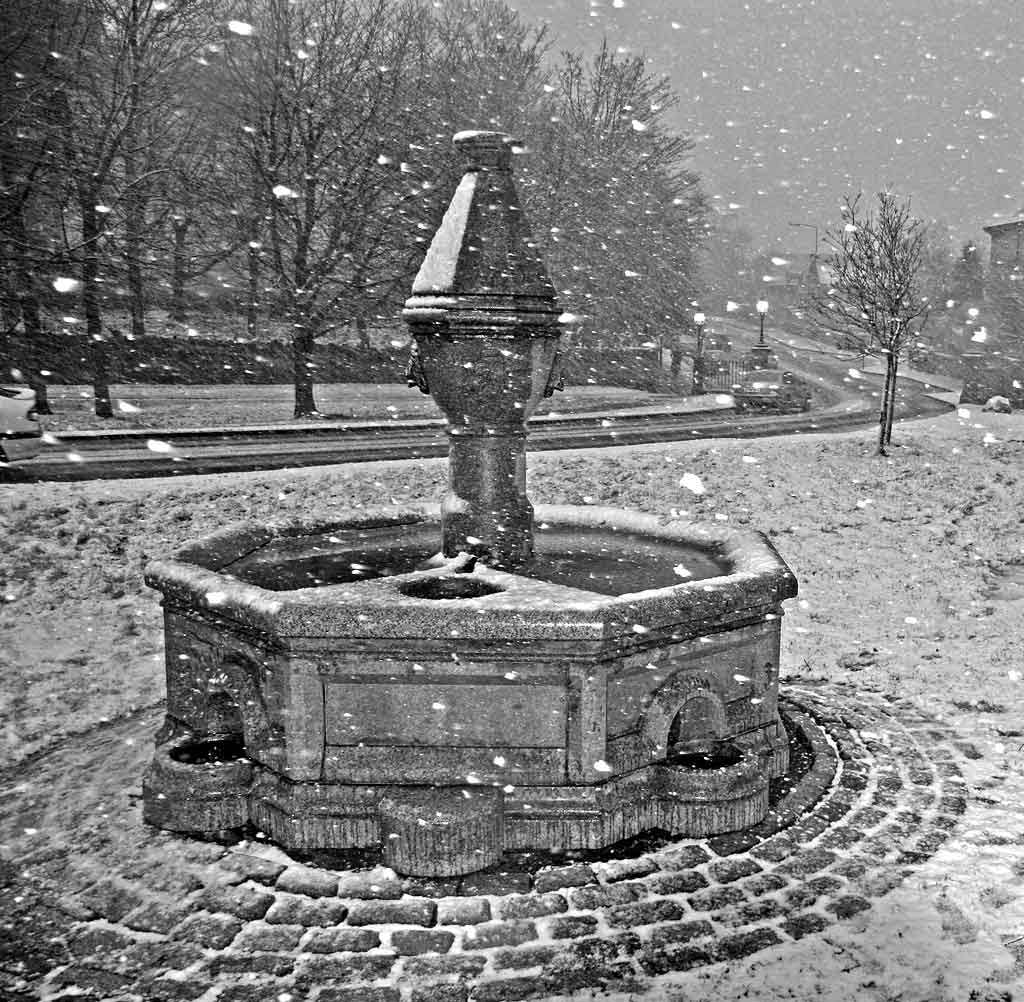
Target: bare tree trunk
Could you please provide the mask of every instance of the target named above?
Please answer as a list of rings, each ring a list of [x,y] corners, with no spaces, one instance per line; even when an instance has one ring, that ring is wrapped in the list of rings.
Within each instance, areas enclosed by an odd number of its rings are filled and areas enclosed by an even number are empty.
[[[311,363],[314,338],[302,325],[293,335],[293,377],[295,396],[294,416],[298,418],[316,416],[318,413],[314,397]]]
[[[141,338],[145,333],[145,293],[142,264],[145,224],[145,204],[138,169],[139,122],[141,99],[139,36],[140,9],[137,0],[130,0],[130,14],[127,26],[127,37],[130,71],[128,116],[124,133],[123,160],[127,186],[125,190],[125,243],[132,337]]]
[[[26,381],[36,395],[35,409],[38,414],[49,415],[53,413],[48,401],[48,388],[36,360],[36,349],[42,345],[43,332],[38,301],[34,294],[30,291],[20,295],[21,311],[25,332],[33,348],[33,361]]]
[[[185,291],[187,268],[187,246],[186,241],[188,226],[188,222],[184,217],[176,216],[173,221],[172,291],[171,310],[171,319],[178,323],[185,323],[187,319],[185,300]]]
[[[98,243],[100,232],[96,209],[97,198],[95,192],[88,186],[80,191],[80,208],[82,220],[83,253],[82,262],[82,301],[92,358],[93,371],[94,409],[97,417],[113,417],[109,388],[109,362],[107,346],[104,337],[100,310],[98,280],[99,276],[99,252]]]
[[[142,264],[145,222],[144,204],[135,174],[135,153],[126,153],[124,158],[125,170],[129,182],[125,197],[125,244],[131,332],[135,339],[145,336],[145,289]],[[133,142],[135,137],[129,136],[129,142]]]
[[[356,318],[356,326],[360,348],[366,350],[370,350],[371,346],[365,315],[359,314]]]
[[[36,363],[37,352],[43,345],[43,328],[38,297],[36,296],[34,274],[29,262],[29,249],[28,232],[21,208],[17,207],[9,216],[8,223],[16,250],[11,256],[13,270],[15,303],[33,354],[33,361],[26,381],[36,394],[36,412],[47,416],[52,413],[48,400],[48,389]]]
[[[888,414],[890,403],[890,392],[892,380],[891,352],[886,357],[886,365],[885,380],[879,417],[879,428],[876,455],[887,456],[886,447],[887,442],[886,433],[889,421]]]
[[[257,332],[259,300],[260,264],[260,251],[255,234],[252,236],[249,244],[247,257],[248,269],[248,292],[246,308],[246,320],[247,336],[255,337]],[[252,230],[258,234],[255,225]]]
[[[889,390],[889,402],[887,410],[887,416],[885,432],[885,442],[886,446],[891,445],[892,430],[896,400],[897,380],[899,360],[897,354],[893,353],[890,356],[890,363],[892,372]]]

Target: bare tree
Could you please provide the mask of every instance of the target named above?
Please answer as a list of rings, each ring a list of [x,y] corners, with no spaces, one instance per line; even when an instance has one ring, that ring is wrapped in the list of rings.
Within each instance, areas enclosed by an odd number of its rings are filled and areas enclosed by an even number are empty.
[[[85,0],[73,5],[57,5],[48,29],[50,57],[42,69],[50,84],[53,127],[51,135],[67,197],[64,207],[62,233],[68,256],[80,269],[81,304],[92,353],[95,411],[98,416],[112,417],[109,389],[109,360],[101,310],[111,285],[118,287],[117,240],[122,234],[133,330],[142,333],[144,298],[143,260],[146,224],[146,189],[157,166],[155,149],[161,137],[160,115],[169,115],[175,75],[190,59],[195,44],[194,27],[202,22],[206,0]]]
[[[811,322],[829,332],[837,332],[856,344],[866,354],[879,357],[885,361],[885,379],[880,410],[877,453],[884,456],[891,441],[899,363],[926,325],[930,306],[923,287],[923,270],[927,248],[927,225],[911,215],[909,202],[888,191],[879,193],[877,212],[864,207],[861,194],[843,199],[841,227],[828,231],[824,240],[832,250],[830,265],[833,277],[827,292],[816,294],[808,304]]]
[[[45,374],[45,333],[47,308],[62,249],[59,235],[61,178],[53,148],[54,110],[54,82],[48,70],[57,55],[52,51],[53,15],[45,6],[31,0],[16,0],[0,8],[0,213],[0,271],[2,278],[4,335],[12,336],[20,329],[26,338],[29,360],[23,375],[36,392],[38,413],[50,414]]]
[[[587,326],[606,334],[644,337],[679,330],[694,292],[695,253],[703,238],[707,206],[696,175],[688,165],[693,141],[670,128],[665,117],[678,101],[666,78],[651,76],[642,57],[619,57],[605,44],[590,61],[575,53],[564,52],[551,87],[555,115],[546,112],[536,141],[537,161],[526,165],[523,196],[557,288],[588,317]]]
[[[254,195],[247,210],[254,221],[263,210],[262,235],[249,241],[262,249],[262,257],[249,263],[265,270],[277,314],[291,324],[296,417],[316,415],[311,353],[317,338],[344,319],[361,316],[367,298],[394,284],[395,262],[403,246],[409,252],[408,229],[421,191],[414,178],[414,169],[396,147],[400,135],[404,147],[424,130],[413,121],[414,91],[424,64],[426,12],[412,3],[390,3],[385,0],[313,0],[300,4],[282,0],[250,5],[226,45],[223,59],[229,103],[224,110],[235,117],[236,133],[246,149],[248,174],[241,187]],[[398,270],[404,275],[409,265],[401,262]]]

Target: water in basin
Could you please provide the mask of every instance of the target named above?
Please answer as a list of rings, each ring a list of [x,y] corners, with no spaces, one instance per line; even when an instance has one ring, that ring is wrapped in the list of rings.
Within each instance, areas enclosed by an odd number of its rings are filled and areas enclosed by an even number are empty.
[[[531,579],[607,595],[620,595],[728,574],[729,563],[711,550],[670,539],[600,528],[560,527],[556,525],[537,529],[535,536],[535,561],[516,572]],[[439,532],[435,523],[416,523],[378,527],[345,529],[314,535],[282,538],[269,543],[222,570],[240,579],[269,590],[283,591],[345,583],[403,574],[422,569],[437,554]]]

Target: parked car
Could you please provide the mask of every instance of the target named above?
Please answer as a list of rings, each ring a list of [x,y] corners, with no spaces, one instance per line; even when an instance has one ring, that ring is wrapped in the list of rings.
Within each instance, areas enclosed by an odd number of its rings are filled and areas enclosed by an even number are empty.
[[[5,463],[30,458],[42,451],[42,433],[36,412],[36,392],[25,386],[0,386],[0,461]]]
[[[784,372],[780,381],[772,381],[768,379],[747,379],[733,391],[736,412],[756,410],[778,413],[806,412],[810,409],[811,395],[808,387],[789,372]]]

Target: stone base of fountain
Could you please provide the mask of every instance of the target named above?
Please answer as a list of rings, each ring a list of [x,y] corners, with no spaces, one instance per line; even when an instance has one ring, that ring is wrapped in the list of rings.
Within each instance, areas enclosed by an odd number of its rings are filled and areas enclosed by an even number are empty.
[[[485,868],[508,849],[598,849],[652,828],[696,837],[748,827],[765,817],[770,779],[786,771],[788,747],[777,709],[781,602],[796,593],[796,580],[763,536],[606,509],[539,507],[535,514],[535,562],[513,574],[487,567],[466,553],[445,561],[435,556],[439,519],[436,509],[362,511],[340,521],[239,527],[211,537],[148,569],[147,581],[164,593],[168,699],[167,721],[144,785],[144,816],[148,822],[177,831],[208,832],[250,822],[286,848],[325,849],[380,846],[389,865],[409,874],[445,875]]]

